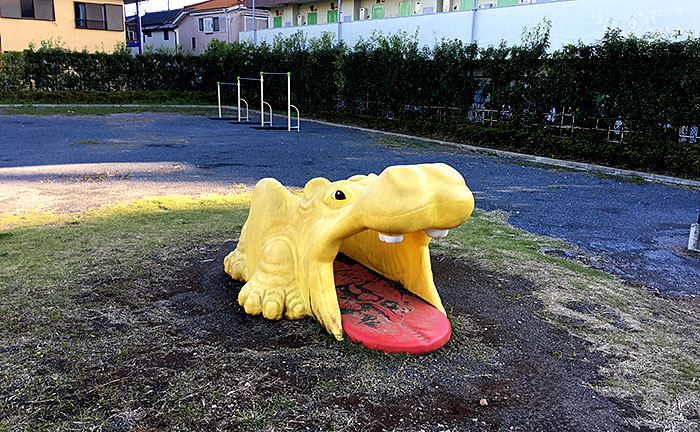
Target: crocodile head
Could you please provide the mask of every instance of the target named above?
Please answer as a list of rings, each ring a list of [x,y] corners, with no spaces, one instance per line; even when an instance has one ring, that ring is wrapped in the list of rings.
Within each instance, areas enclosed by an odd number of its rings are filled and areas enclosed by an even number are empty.
[[[309,311],[338,339],[342,338],[341,316],[334,282],[333,262],[339,251],[382,275],[399,282],[406,288],[444,313],[444,309],[433,281],[428,246],[432,238],[446,236],[449,230],[464,223],[473,211],[474,199],[463,178],[457,171],[445,164],[423,164],[406,166],[393,166],[386,169],[379,175],[355,176],[343,181],[331,182],[322,178],[313,179],[305,186],[298,210],[308,222],[303,234],[305,253],[299,253],[305,273],[301,284],[303,296]]]

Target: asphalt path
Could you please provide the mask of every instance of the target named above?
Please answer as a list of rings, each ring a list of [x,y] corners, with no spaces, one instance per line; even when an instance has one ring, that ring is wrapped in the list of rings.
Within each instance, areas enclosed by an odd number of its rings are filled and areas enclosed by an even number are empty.
[[[461,172],[475,196],[477,209],[508,211],[512,225],[539,234],[562,238],[577,247],[569,251],[558,252],[610,272],[621,278],[665,295],[700,295],[700,256],[686,252],[690,224],[697,222],[700,211],[700,191],[649,183],[640,184],[596,175],[527,165],[517,161],[418,142],[407,145],[382,135],[302,122],[301,131],[267,130],[197,116],[153,113],[100,116],[0,116],[0,212],[41,209],[70,212],[123,199],[168,193],[218,193],[249,189],[262,177],[274,177],[289,187],[302,187],[310,179],[319,175],[336,181],[355,174],[378,173],[389,165],[446,162]]]

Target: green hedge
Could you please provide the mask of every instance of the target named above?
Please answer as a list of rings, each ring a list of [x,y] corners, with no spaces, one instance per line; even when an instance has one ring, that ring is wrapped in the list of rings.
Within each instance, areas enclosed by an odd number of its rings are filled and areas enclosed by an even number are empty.
[[[521,46],[480,47],[446,39],[429,49],[419,47],[417,35],[398,34],[386,37],[376,33],[352,46],[337,45],[330,34],[308,40],[300,31],[291,37],[255,47],[248,43],[211,42],[204,54],[197,57],[175,52],[151,52],[135,57],[123,49],[111,54],[68,51],[48,44],[36,50],[0,54],[0,100],[43,101],[55,94],[56,101],[86,102],[82,91],[90,91],[90,102],[121,103],[170,98],[178,103],[213,102],[216,81],[235,81],[236,77],[258,77],[260,71],[288,71],[292,73],[293,98],[304,114],[376,119],[384,118],[457,128],[465,138],[479,141],[485,132],[494,143],[515,150],[684,174],[700,178],[697,142],[678,142],[678,128],[683,125],[697,125],[700,121],[700,39],[665,39],[624,36],[618,31],[609,31],[599,43],[570,45],[554,52],[548,52],[548,29],[545,24],[524,35]],[[554,137],[543,116],[554,108],[576,114],[578,125],[593,124],[593,117],[603,117],[604,131],[578,131],[571,140]],[[502,111],[500,126],[478,127],[464,122],[476,95],[486,108]],[[607,142],[607,128],[614,119],[626,119],[624,126],[630,132],[624,143]],[[269,76],[266,80],[281,80],[266,86],[266,99],[283,101],[286,96],[285,76]],[[254,106],[259,89],[256,82],[243,82],[243,92]],[[527,134],[528,143],[497,139],[500,133],[511,134],[518,129]],[[232,90],[224,90],[224,103],[234,103]],[[688,165],[678,161],[679,155],[690,157]]]

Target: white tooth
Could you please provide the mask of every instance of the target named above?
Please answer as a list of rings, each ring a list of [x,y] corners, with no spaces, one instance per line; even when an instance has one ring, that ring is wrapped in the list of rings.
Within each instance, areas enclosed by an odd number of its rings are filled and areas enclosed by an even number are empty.
[[[450,230],[444,229],[427,229],[426,232],[427,235],[432,238],[442,238],[446,237],[449,231]]]
[[[389,243],[399,243],[403,241],[404,237],[403,235],[387,235],[380,233],[379,234],[379,238],[382,242]]]

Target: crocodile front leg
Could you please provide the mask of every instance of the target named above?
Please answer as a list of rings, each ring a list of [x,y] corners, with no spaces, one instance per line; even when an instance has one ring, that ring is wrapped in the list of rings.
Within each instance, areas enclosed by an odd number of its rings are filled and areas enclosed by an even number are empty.
[[[266,242],[259,257],[259,262],[253,275],[240,291],[238,298],[239,304],[244,307],[246,313],[253,315],[262,314],[265,318],[278,320],[284,317],[291,319],[298,319],[311,316],[302,297],[295,275],[296,260],[292,246],[289,240],[284,237],[274,237]]]

